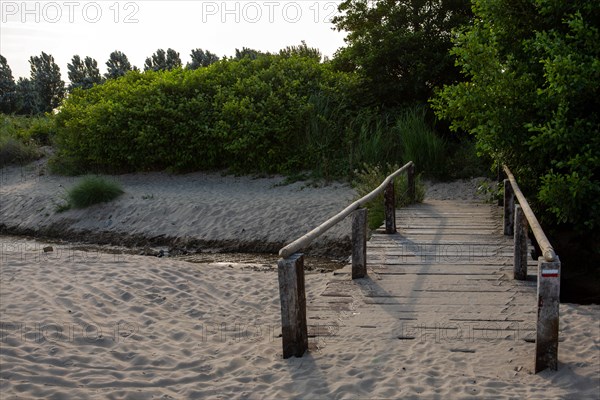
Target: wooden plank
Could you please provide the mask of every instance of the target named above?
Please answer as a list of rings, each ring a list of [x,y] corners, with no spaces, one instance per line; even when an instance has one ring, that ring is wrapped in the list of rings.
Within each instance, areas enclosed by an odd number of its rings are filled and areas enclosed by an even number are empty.
[[[459,328],[472,330],[476,339],[481,339],[482,346],[491,339],[506,340],[535,340],[536,312],[535,282],[534,275],[538,268],[535,260],[527,258],[526,263],[530,274],[525,281],[513,281],[514,239],[503,236],[502,209],[488,204],[446,201],[429,201],[425,203],[396,210],[397,234],[385,234],[385,225],[372,234],[367,244],[368,277],[352,282],[350,266],[336,272],[316,302],[308,306],[310,320],[315,338],[331,334],[319,326],[334,325],[336,340],[367,335],[370,340],[427,340],[438,333],[447,339],[458,338]],[[476,351],[454,346],[448,351]],[[532,344],[524,348],[533,351]]]

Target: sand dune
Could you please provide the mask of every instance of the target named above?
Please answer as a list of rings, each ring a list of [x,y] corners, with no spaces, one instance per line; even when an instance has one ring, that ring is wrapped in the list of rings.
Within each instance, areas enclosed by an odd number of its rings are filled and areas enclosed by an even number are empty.
[[[194,251],[209,251],[214,250],[275,252],[284,244],[302,235],[342,209],[352,201],[356,193],[350,186],[338,183],[321,187],[313,187],[301,182],[286,185],[283,177],[257,178],[226,176],[216,173],[197,173],[182,175],[171,175],[164,173],[130,174],[111,177],[122,184],[125,194],[111,203],[98,205],[82,210],[73,209],[62,213],[56,213],[57,204],[61,204],[66,191],[82,178],[46,175],[44,162],[23,167],[7,167],[1,169],[0,206],[0,225],[8,233],[44,235],[100,243],[126,244],[138,246],[151,245],[173,246]],[[345,253],[348,248],[350,227],[348,220],[332,229],[313,246],[314,253]]]

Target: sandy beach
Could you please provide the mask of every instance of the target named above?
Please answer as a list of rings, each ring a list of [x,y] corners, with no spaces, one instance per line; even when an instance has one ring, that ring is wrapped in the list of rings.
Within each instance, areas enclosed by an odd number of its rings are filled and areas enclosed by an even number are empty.
[[[191,263],[178,258],[128,254],[117,247],[82,248],[67,242],[60,244],[13,236],[0,237],[0,391],[2,399],[233,399],[394,399],[401,398],[598,399],[600,391],[600,305],[561,304],[559,370],[533,374],[533,353],[521,351],[522,345],[504,340],[479,339],[468,347],[476,351],[455,351],[465,346],[460,340],[440,341],[430,335],[411,342],[399,340],[384,330],[367,335],[354,329],[365,316],[353,312],[353,304],[362,301],[360,289],[353,291],[347,310],[324,322],[333,335],[309,339],[311,351],[302,358],[282,359],[278,282],[274,264],[230,261]],[[282,177],[256,178],[200,174],[178,176],[156,173],[117,176],[126,193],[113,203],[59,213],[54,211],[62,192],[79,179],[46,175],[43,165],[2,168],[0,223],[10,234],[53,235],[90,242],[185,249],[191,251],[238,250],[270,251],[302,234],[345,207],[355,196],[353,189],[343,183],[314,188],[304,182],[281,186]],[[429,198],[460,196],[476,200],[478,179],[454,184],[428,185]],[[347,225],[342,225],[314,246],[313,252],[341,256],[350,231]],[[332,279],[343,279],[330,273],[306,273],[307,303],[317,306]],[[511,358],[498,357],[494,349],[513,347]]]

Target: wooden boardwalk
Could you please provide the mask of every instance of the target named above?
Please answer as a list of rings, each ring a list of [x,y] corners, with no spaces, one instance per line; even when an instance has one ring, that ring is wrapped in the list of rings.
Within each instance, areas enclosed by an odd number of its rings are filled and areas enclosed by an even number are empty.
[[[536,284],[537,264],[533,259],[528,263],[528,281],[513,280],[513,239],[502,235],[502,208],[488,204],[459,201],[428,201],[395,211],[398,233],[389,235],[384,232],[383,228],[372,234],[367,246],[368,277],[351,281],[349,266],[335,273],[324,292],[320,296],[307,299],[307,314],[309,330],[309,340],[318,345],[320,338],[340,335],[341,330],[392,339],[419,340],[422,335],[443,335],[457,339],[470,335],[470,339],[499,339],[531,343],[535,337],[536,309]]]

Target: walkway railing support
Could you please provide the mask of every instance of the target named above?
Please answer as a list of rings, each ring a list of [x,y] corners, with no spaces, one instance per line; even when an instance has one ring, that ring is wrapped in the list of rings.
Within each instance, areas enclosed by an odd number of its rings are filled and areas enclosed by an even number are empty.
[[[514,228],[514,279],[519,280],[527,280],[528,256],[528,225],[526,217],[520,205],[515,205]]]
[[[504,166],[504,170],[508,178],[504,180],[504,235],[515,234],[514,264],[514,271],[515,279],[526,279],[527,273],[527,225],[530,228],[542,252],[542,256],[538,258],[537,292],[538,304],[536,338],[535,373],[539,372],[547,368],[557,371],[558,363],[558,341],[560,290],[560,278],[561,264],[559,259],[543,231],[538,221],[508,167]],[[519,204],[514,206],[515,196]],[[514,227],[510,222],[514,220]]]
[[[353,212],[352,229],[352,279],[356,279],[365,277],[367,273],[366,265],[367,263],[366,255],[367,245],[367,215],[368,213],[366,208],[361,208]]]
[[[407,172],[407,182],[409,199],[411,203],[414,203],[416,199],[415,172],[415,167],[414,163],[411,163]]]
[[[281,309],[283,357],[288,358],[292,356],[301,357],[308,348],[304,270],[304,256],[298,252],[307,246],[316,238],[353,213],[352,230],[352,279],[361,278],[367,275],[366,245],[367,237],[367,211],[364,206],[385,191],[386,225],[386,231],[389,218],[392,223],[393,233],[396,233],[395,218],[395,205],[393,179],[403,173],[408,173],[409,195],[414,202],[415,196],[414,165],[411,161],[402,167],[386,177],[380,185],[369,193],[351,204],[343,210],[309,232],[279,250],[278,272]]]
[[[395,205],[396,204],[395,197],[394,184],[393,180],[389,182],[384,191],[384,199],[385,221],[385,228],[386,234],[392,234],[397,232],[396,224],[396,220]]]
[[[514,191],[508,179],[504,179],[504,225],[503,223],[504,230],[504,235],[512,236],[514,232],[514,225],[513,227],[514,220],[514,216],[515,196]]]
[[[543,257],[539,257],[538,262],[537,292],[538,298],[536,341],[535,374],[547,368],[553,370],[557,370],[558,364],[558,349],[560,289],[560,273],[561,265],[557,255],[556,260],[551,262],[546,261]]]
[[[302,357],[305,352],[308,348],[308,338],[306,314],[305,284],[304,279],[304,254],[296,253],[289,257],[278,261],[278,269],[279,289],[281,305],[282,338],[283,344],[283,359],[293,356]]]

